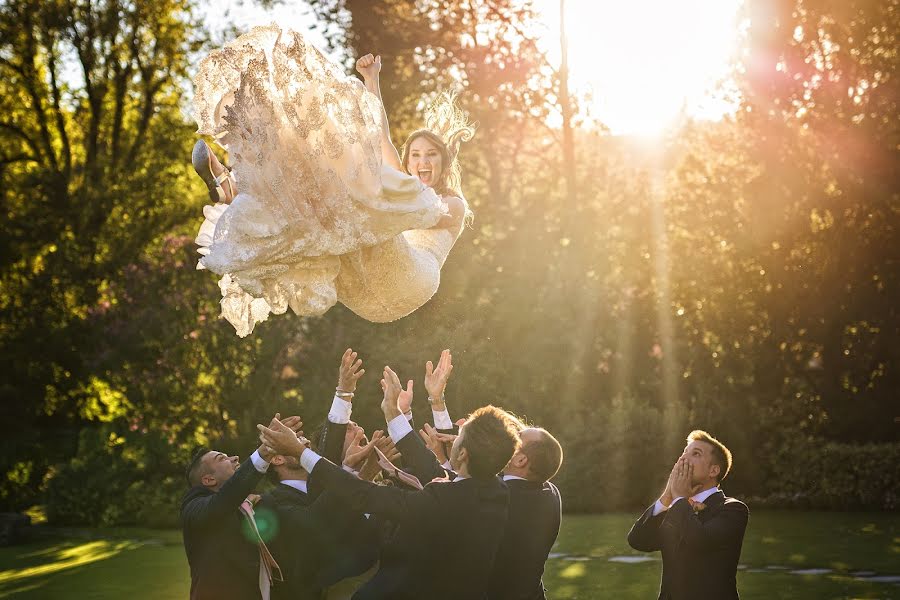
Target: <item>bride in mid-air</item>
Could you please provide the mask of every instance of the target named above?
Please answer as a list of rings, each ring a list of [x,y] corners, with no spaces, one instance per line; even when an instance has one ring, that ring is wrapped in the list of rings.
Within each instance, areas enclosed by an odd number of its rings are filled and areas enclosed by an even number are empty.
[[[271,313],[282,314],[289,308],[299,315],[321,315],[338,301],[366,320],[385,323],[406,316],[430,300],[439,286],[441,268],[471,212],[460,190],[459,145],[475,133],[450,94],[442,93],[424,115],[425,128],[412,132],[399,153],[392,142],[380,91],[381,58],[366,54],[355,65],[364,82],[347,75],[297,32],[273,26],[256,28],[203,59],[195,80],[194,116],[201,134],[208,135],[229,152],[232,166],[225,169],[203,140],[196,143],[191,161],[216,204],[204,207],[205,219],[196,238],[201,256],[198,267],[220,274],[222,314],[243,338]]]

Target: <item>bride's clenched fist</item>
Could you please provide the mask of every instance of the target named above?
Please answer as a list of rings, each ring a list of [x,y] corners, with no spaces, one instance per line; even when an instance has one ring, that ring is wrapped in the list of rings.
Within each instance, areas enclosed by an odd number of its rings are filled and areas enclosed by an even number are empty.
[[[380,72],[382,64],[380,56],[374,56],[371,54],[367,54],[356,61],[356,70],[366,79],[377,77]]]

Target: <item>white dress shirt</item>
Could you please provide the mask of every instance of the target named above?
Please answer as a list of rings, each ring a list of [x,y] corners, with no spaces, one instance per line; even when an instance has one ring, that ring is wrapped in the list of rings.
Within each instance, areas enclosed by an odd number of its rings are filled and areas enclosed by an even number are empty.
[[[251,461],[258,472],[266,473],[269,466],[269,462],[264,460],[261,456],[257,450],[252,453],[251,457]]]
[[[711,495],[719,491],[717,486],[700,492],[690,498],[696,503],[702,503]],[[652,514],[654,517],[662,512],[667,510],[679,500],[683,499],[683,497],[678,497],[673,500],[669,507],[664,506],[658,499],[656,502]]]
[[[306,480],[282,480],[280,483],[296,489],[304,494],[308,494],[308,486]]]
[[[333,400],[333,403],[328,415],[328,421],[337,424],[344,424],[349,423],[352,410],[352,403],[335,396]]]

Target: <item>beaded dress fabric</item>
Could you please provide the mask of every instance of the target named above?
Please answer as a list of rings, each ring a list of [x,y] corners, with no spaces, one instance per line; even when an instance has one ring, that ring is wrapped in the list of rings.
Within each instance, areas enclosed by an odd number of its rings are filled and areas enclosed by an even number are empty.
[[[198,267],[220,274],[222,314],[243,338],[271,313],[282,314],[289,308],[298,315],[321,315],[338,301],[368,320],[385,323],[405,316],[429,300],[439,285],[440,269],[457,236],[447,229],[431,229],[446,210],[439,196],[418,179],[382,164],[380,141],[381,107],[378,99],[294,31],[269,26],[256,28],[203,59],[195,80],[194,116],[201,134],[210,135],[229,152],[238,193],[230,205],[221,203],[204,207],[205,219],[196,238],[201,256]]]

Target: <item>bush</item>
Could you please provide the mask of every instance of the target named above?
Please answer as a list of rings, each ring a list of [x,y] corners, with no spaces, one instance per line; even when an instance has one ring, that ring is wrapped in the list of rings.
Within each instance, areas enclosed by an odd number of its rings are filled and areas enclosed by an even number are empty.
[[[147,466],[161,461],[148,461],[147,456],[157,444],[149,443],[145,446],[127,444],[111,427],[105,427],[81,430],[76,455],[68,462],[55,468],[47,482],[45,493],[47,520],[54,525],[77,526],[105,526],[138,525],[150,527],[176,527],[178,523],[179,501],[185,487],[180,478],[174,476],[171,469]]]
[[[857,445],[829,442],[815,438],[798,438],[775,450],[769,458],[772,476],[770,486],[752,501],[758,506],[826,509],[839,510],[895,510],[900,507],[900,471],[897,467],[900,462],[900,443],[888,443]]]

